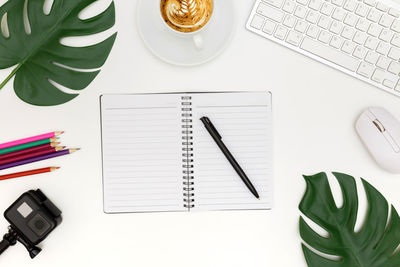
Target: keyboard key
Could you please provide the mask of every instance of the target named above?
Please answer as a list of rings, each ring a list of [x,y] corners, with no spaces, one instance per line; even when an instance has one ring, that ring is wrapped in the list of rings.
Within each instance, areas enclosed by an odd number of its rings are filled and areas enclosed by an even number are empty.
[[[396,34],[394,34],[393,39],[392,37],[391,44],[392,44],[398,47],[400,47],[400,36]]]
[[[376,64],[379,67],[386,70],[388,67],[390,63],[390,60],[387,58],[380,56]]]
[[[395,90],[399,92],[400,90],[400,82],[398,82],[396,88],[395,86]]]
[[[306,15],[307,11],[307,8],[300,5],[299,4],[296,8],[295,12],[294,13],[295,16],[299,18],[304,19]]]
[[[255,15],[250,25],[252,25],[250,26],[259,30],[262,28],[264,22],[264,18],[260,16],[256,15]]]
[[[338,20],[338,21],[342,21],[343,20],[346,13],[345,12],[345,11],[340,8],[336,8],[333,13],[332,16],[332,18]]]
[[[342,36],[345,38],[350,40],[353,39],[355,32],[355,30],[353,28],[345,27],[344,28],[341,35]]]
[[[370,24],[371,23],[364,19],[359,19],[356,25],[356,28],[361,31],[365,32],[369,28]]]
[[[381,27],[376,24],[371,24],[367,32],[369,34],[375,37],[379,36],[382,29],[382,27]]]
[[[283,7],[283,10],[289,13],[292,13],[294,10],[296,5],[295,2],[288,0],[286,1],[285,2],[285,3]]]
[[[381,18],[379,22],[380,25],[385,27],[387,28],[391,26],[394,20],[395,19],[391,16],[387,14],[384,14]]]
[[[392,85],[387,85],[388,87],[393,88],[396,84],[399,78],[398,75],[393,74],[389,72],[385,72],[384,81],[384,83],[386,79],[387,80],[394,84]]]
[[[400,16],[400,12],[397,10],[393,8],[390,8],[388,12],[389,14],[390,15],[396,18],[398,18]]]
[[[290,15],[286,15],[284,20],[283,23],[286,26],[290,28],[294,27],[296,20],[296,18],[294,16]]]
[[[367,78],[370,78],[374,70],[374,69],[373,65],[369,64],[365,62],[362,62],[359,67],[357,71],[357,73]]]
[[[374,65],[375,65],[379,57],[380,56],[376,53],[372,51],[369,51],[366,56],[365,59],[368,62]]]
[[[342,5],[344,1],[342,0],[334,0],[330,1],[333,2],[331,3],[337,6],[342,6]]]
[[[375,69],[375,70],[371,78],[374,81],[378,83],[382,83],[385,76],[385,71],[384,71],[380,69]]]
[[[348,11],[353,12],[357,6],[357,2],[354,0],[347,0],[343,7],[344,7],[344,9]]]
[[[396,84],[396,82],[391,80],[386,79],[383,81],[383,85],[391,89],[393,89]]]
[[[318,11],[320,9],[322,2],[321,0],[311,0],[309,6],[312,9]]]
[[[322,5],[320,12],[325,15],[328,16],[330,16],[331,15],[333,10],[333,6],[327,2],[324,2]]]
[[[342,51],[343,51],[349,54],[352,54],[354,50],[355,46],[356,45],[352,42],[348,40],[346,40],[343,45],[342,47]]]
[[[307,15],[306,20],[309,22],[314,24],[318,21],[319,15],[318,13],[312,10],[310,10]]]
[[[393,35],[393,32],[387,29],[383,29],[381,32],[380,36],[379,34],[379,39],[386,42],[390,42],[391,39]]]
[[[315,38],[317,37],[320,30],[318,29],[319,28],[313,25],[310,25],[308,29],[306,34],[310,37]]]
[[[380,2],[378,2],[376,6],[377,9],[383,12],[387,12],[389,9],[389,7]]]
[[[354,27],[357,21],[358,21],[358,17],[355,15],[351,13],[348,13],[345,18],[344,21],[344,23],[352,27]]]
[[[376,0],[364,0],[364,3],[372,7],[374,7],[376,4]]]
[[[331,40],[330,45],[335,48],[340,49],[340,47],[341,47],[343,43],[343,39],[342,38],[335,35],[336,36],[333,36]]]
[[[376,50],[378,53],[383,55],[387,55],[390,49],[390,45],[386,43],[382,42],[380,42],[377,47]]]
[[[325,45],[315,40],[305,37],[300,47],[306,51],[325,59],[326,60],[336,64],[351,71],[356,71],[359,63],[359,61],[350,56],[346,55],[335,49],[331,47]]]
[[[297,0],[298,3],[306,6],[308,4],[308,0]]]
[[[263,32],[267,33],[268,34],[272,35],[276,26],[276,23],[275,23],[271,21],[267,20],[263,28]]]
[[[353,41],[357,43],[358,44],[363,45],[367,38],[367,35],[365,33],[357,31],[354,36]]]
[[[308,25],[309,24],[301,20],[298,20],[295,27],[295,30],[301,33],[304,33],[306,30]]]
[[[389,52],[388,55],[388,57],[394,60],[398,61],[400,58],[400,50],[394,47],[392,47]]]
[[[367,16],[367,19],[373,22],[378,22],[382,15],[383,14],[375,9],[371,9]]]
[[[284,14],[284,13],[280,11],[265,4],[261,3],[260,4],[256,12],[268,18],[280,23],[282,21]]]
[[[286,36],[287,32],[287,29],[284,27],[279,25],[276,30],[274,36],[279,39],[282,40],[284,40]]]
[[[354,51],[353,54],[356,57],[360,59],[362,59],[366,56],[367,50],[367,49],[361,46],[357,46]]]
[[[329,25],[330,25],[331,21],[328,17],[324,16],[321,16],[318,22],[318,26],[324,29],[328,29]]]
[[[297,46],[301,43],[302,37],[302,35],[296,32],[292,31],[290,31],[286,39],[286,42],[295,46]]]
[[[355,12],[358,16],[365,17],[369,11],[369,6],[368,8],[365,4],[361,3],[360,3],[357,8]]]
[[[341,32],[342,28],[342,24],[336,21],[333,21],[331,25],[330,30],[332,33],[339,34]]]
[[[332,35],[332,34],[326,31],[321,31],[319,36],[318,39],[320,41],[324,43],[328,43],[329,42]]]
[[[377,39],[372,37],[368,37],[365,43],[365,47],[366,47],[372,50],[375,50],[378,44],[378,40]]]
[[[263,0],[263,1],[268,3],[269,4],[278,8],[280,8],[282,6],[283,0]]]
[[[399,33],[400,31],[400,22],[399,20],[395,20],[392,24],[391,29]]]
[[[400,64],[396,62],[391,62],[388,68],[388,71],[396,75],[398,75],[400,72]]]

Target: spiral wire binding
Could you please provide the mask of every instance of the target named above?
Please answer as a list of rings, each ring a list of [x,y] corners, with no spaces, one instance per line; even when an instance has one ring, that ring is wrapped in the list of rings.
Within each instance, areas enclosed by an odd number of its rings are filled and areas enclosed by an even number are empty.
[[[184,207],[189,209],[195,207],[194,202],[194,187],[193,154],[193,130],[192,107],[191,96],[181,96],[182,104],[182,146],[183,178],[183,187]]]

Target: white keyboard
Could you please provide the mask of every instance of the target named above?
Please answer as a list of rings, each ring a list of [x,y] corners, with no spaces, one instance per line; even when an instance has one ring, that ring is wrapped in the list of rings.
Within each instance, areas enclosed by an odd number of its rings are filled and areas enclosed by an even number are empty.
[[[392,2],[371,0],[257,0],[247,24],[249,30],[326,64],[400,97],[400,83],[399,79],[400,67],[400,5]]]

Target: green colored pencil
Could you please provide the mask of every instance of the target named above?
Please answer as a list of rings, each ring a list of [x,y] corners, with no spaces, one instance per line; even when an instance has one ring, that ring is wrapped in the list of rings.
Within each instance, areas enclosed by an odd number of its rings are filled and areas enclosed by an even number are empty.
[[[11,147],[3,149],[0,149],[0,155],[25,149],[49,143],[54,142],[58,139],[56,138],[47,138],[49,139],[45,139],[37,141],[24,144]]]

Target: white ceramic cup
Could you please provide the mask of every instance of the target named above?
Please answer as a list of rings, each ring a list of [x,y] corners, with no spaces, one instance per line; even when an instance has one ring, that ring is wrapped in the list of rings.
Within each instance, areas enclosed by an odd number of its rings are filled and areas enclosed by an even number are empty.
[[[204,39],[202,34],[201,34],[210,24],[213,19],[214,9],[215,5],[213,3],[213,10],[210,18],[206,24],[201,28],[193,32],[181,32],[174,29],[167,24],[164,20],[161,11],[161,9],[159,9],[159,14],[161,21],[162,19],[163,24],[168,30],[170,33],[175,35],[176,37],[181,38],[191,39],[193,43],[193,44],[198,50],[202,50],[204,46]],[[160,1],[160,6],[161,4],[161,0]]]

